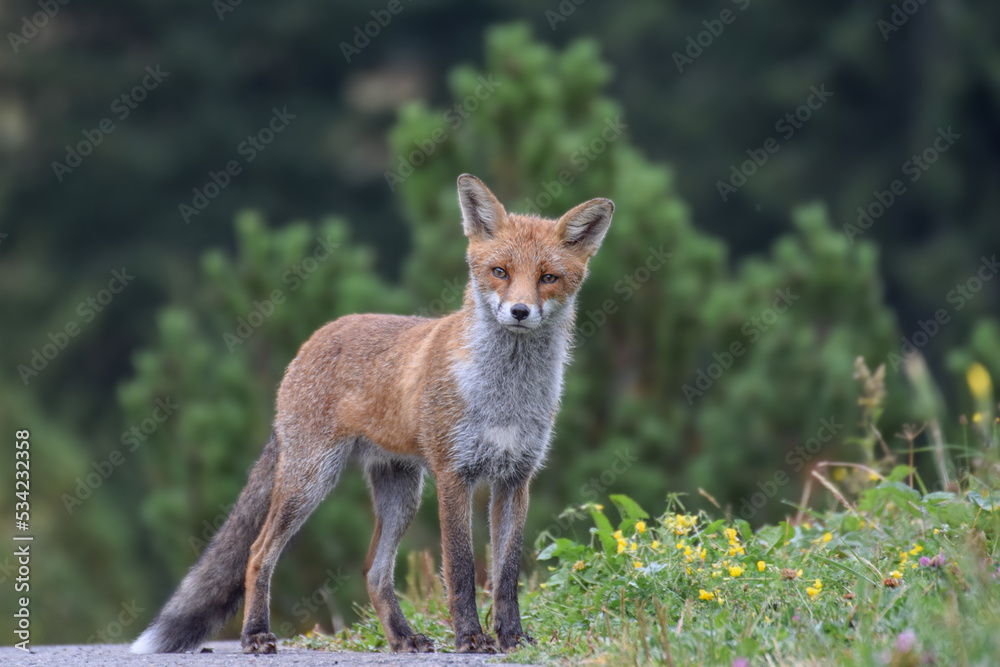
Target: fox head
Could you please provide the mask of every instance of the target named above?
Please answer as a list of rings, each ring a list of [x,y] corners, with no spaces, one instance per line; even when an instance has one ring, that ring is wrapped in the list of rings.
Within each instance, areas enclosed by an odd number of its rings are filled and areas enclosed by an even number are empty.
[[[474,176],[464,174],[458,178],[458,192],[465,234],[470,239],[467,254],[473,296],[478,308],[488,312],[501,327],[515,334],[529,334],[544,328],[546,324],[562,320],[572,309],[575,297],[586,275],[588,261],[597,251],[610,225],[615,204],[607,199],[594,199],[576,206],[557,220],[508,213],[489,189]]]

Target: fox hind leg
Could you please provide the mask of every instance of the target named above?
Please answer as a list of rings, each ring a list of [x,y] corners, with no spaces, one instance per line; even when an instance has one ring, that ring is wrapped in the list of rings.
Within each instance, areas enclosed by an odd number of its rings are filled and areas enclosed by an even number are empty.
[[[368,461],[365,468],[366,476],[371,490],[376,519],[375,529],[364,569],[367,588],[374,608],[383,626],[393,652],[433,652],[433,641],[425,635],[415,634],[403,615],[394,588],[394,569],[399,543],[420,505],[423,482],[423,469],[409,462],[380,459]]]
[[[269,510],[261,530],[251,548],[245,583],[246,600],[241,641],[244,653],[263,654],[276,653],[276,638],[270,631],[269,612],[271,575],[283,548],[334,486],[353,447],[344,441],[332,447],[314,448],[316,455],[303,454],[301,449],[294,451],[284,448],[279,457]]]

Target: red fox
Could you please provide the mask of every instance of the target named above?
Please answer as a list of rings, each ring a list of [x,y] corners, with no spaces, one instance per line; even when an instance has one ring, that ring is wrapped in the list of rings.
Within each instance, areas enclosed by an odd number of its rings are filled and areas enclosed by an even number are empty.
[[[572,341],[576,295],[611,222],[614,206],[608,199],[594,199],[574,207],[557,221],[507,212],[481,180],[466,174],[458,178],[458,195],[468,247],[469,278],[461,310],[438,319],[384,315],[348,315],[326,325],[313,334],[287,368],[279,389],[273,433],[226,522],[148,629],[132,645],[133,653],[178,652],[194,649],[216,632],[246,596],[241,641],[244,653],[276,653],[276,639],[269,626],[270,580],[281,550],[336,483],[350,457],[359,459],[370,488],[376,517],[372,541],[363,569],[370,598],[393,652],[433,652],[433,640],[411,630],[394,592],[394,570],[398,545],[419,506],[425,470],[436,478],[448,604],[458,652],[491,653],[534,641],[523,631],[519,612],[518,587],[529,483],[545,458],[561,396],[564,371]],[[473,490],[480,481],[491,485],[490,526],[493,561],[492,575],[496,640],[484,631],[477,612],[471,519]]]

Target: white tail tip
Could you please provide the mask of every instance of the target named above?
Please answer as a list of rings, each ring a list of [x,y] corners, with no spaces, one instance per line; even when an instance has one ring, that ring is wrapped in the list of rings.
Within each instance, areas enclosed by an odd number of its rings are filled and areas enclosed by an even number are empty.
[[[151,626],[142,633],[130,647],[130,652],[137,654],[148,654],[157,652],[156,647],[157,642],[154,626]]]

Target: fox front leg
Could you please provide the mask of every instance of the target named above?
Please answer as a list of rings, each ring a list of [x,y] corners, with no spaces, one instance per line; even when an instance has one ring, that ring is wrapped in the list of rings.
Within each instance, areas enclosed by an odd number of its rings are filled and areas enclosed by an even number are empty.
[[[438,475],[438,490],[444,571],[448,593],[448,603],[456,639],[456,651],[460,653],[497,653],[496,641],[483,631],[477,611],[475,593],[475,567],[473,551],[471,523],[472,511],[472,485],[457,475]]]
[[[505,652],[518,647],[521,642],[534,643],[533,638],[523,632],[519,613],[518,590],[523,543],[523,532],[528,506],[528,480],[516,481],[497,480],[491,486],[490,524],[493,555],[493,569],[492,573],[495,621],[497,637],[501,648]]]

